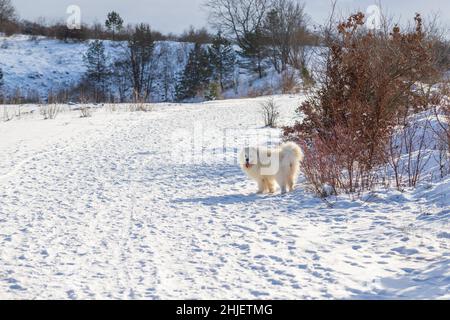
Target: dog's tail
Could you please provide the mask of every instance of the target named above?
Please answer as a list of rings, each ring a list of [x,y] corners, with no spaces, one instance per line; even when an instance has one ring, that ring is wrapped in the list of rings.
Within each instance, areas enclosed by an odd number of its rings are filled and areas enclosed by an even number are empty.
[[[301,148],[296,144],[292,142],[288,142],[281,145],[281,150],[284,155],[284,161],[286,161],[285,164],[289,166],[290,170],[290,174],[292,177],[296,177],[299,175],[300,169],[300,164],[304,159],[304,154]]]
[[[282,151],[291,162],[302,162],[304,159],[304,154],[301,148],[296,144],[292,142],[288,142],[281,145],[281,149]]]

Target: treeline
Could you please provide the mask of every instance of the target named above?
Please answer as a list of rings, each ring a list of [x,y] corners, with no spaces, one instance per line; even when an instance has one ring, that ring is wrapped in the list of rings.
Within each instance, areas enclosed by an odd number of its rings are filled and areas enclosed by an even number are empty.
[[[74,88],[66,89],[64,93],[57,96],[69,96],[78,95],[81,100],[89,99],[97,102],[115,100],[121,101],[138,100],[150,100],[152,87],[158,75],[152,74],[152,67],[159,63],[164,63],[164,54],[154,54],[156,41],[169,40],[192,43],[193,47],[189,55],[185,70],[175,75],[160,75],[166,94],[163,100],[215,99],[220,98],[224,90],[236,89],[237,81],[235,71],[237,66],[260,78],[264,77],[268,69],[273,69],[283,76],[285,87],[294,86],[293,76],[288,70],[290,66],[306,78],[310,77],[307,69],[305,47],[319,44],[319,36],[309,31],[308,26],[309,20],[303,5],[293,0],[273,0],[237,1],[233,0],[207,1],[206,6],[210,10],[211,26],[217,31],[213,35],[205,28],[196,30],[192,27],[180,35],[165,35],[150,28],[149,24],[127,25],[118,12],[109,12],[104,24],[83,25],[80,29],[70,29],[64,24],[47,25],[45,21],[31,22],[18,19],[10,0],[0,0],[0,30],[7,35],[18,33],[33,36],[44,36],[66,41],[80,41],[91,40],[84,60],[87,67],[87,72],[81,83]],[[117,43],[123,50],[121,61],[108,61],[103,40],[109,40]],[[176,93],[170,97],[166,82],[176,82]]]
[[[11,0],[0,0],[0,32],[8,36],[19,34],[34,36],[41,36],[66,41],[107,40],[118,41],[125,41],[129,40],[134,31],[135,26],[125,23],[118,13],[113,11],[109,13],[105,23],[82,24],[80,29],[70,29],[65,22],[48,23],[44,18],[40,18],[35,21],[20,19],[14,6]],[[170,33],[166,34],[153,30],[152,33],[153,38],[158,41],[168,40],[173,41],[207,43],[212,39],[212,35],[204,28],[196,29],[191,26],[180,35]]]
[[[261,79],[264,75],[267,68],[273,66],[277,72],[281,73],[287,70],[289,65],[299,70],[306,71],[306,47],[320,44],[320,36],[310,31],[309,26],[310,20],[304,9],[304,5],[300,2],[291,0],[206,0],[206,6],[209,11],[211,24],[215,29],[223,31],[228,36],[240,47],[240,55],[247,60],[247,68],[258,74]]]

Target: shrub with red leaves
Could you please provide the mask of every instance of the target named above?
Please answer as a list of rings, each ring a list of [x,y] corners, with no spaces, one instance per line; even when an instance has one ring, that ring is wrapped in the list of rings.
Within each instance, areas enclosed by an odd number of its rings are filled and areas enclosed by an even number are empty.
[[[423,110],[428,104],[429,97],[415,87],[417,82],[426,82],[435,78],[437,72],[433,62],[432,50],[423,31],[421,15],[415,16],[415,30],[402,32],[398,26],[394,27],[391,32],[371,31],[364,28],[364,14],[357,13],[344,22],[338,25],[336,37],[329,37],[327,45],[329,49],[324,64],[324,75],[320,82],[320,88],[296,110],[304,119],[291,127],[284,128],[285,140],[293,140],[304,146],[305,152],[304,174],[318,193],[322,193],[323,186],[328,185],[337,193],[341,191],[352,193],[359,192],[372,188],[377,179],[380,166],[387,163],[386,149],[399,118],[406,120],[411,113]]]

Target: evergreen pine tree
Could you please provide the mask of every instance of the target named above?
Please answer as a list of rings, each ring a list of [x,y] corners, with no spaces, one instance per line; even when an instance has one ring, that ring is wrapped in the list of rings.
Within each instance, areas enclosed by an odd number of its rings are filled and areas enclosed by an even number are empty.
[[[213,100],[217,100],[221,98],[221,93],[220,84],[216,82],[211,82],[208,87],[205,94],[205,99],[209,101]]]
[[[265,33],[260,29],[255,30],[257,31],[251,32],[247,32],[243,38],[240,45],[241,49],[240,55],[247,59],[247,63],[243,63],[244,67],[258,74],[259,78],[263,77],[265,73],[266,66],[264,63],[264,59],[268,56],[267,47],[267,39]]]
[[[268,54],[272,61],[273,66],[278,73],[281,73],[281,71],[286,69],[286,65],[285,60],[282,59],[282,53],[280,49],[283,38],[283,34],[282,30],[283,26],[282,22],[279,12],[275,9],[271,9],[267,14],[264,26],[265,33],[267,34],[269,44],[268,49]]]
[[[88,82],[92,85],[94,92],[95,98],[98,102],[102,97],[106,91],[107,87],[108,78],[110,74],[110,70],[107,57],[105,53],[105,48],[103,42],[98,40],[96,40],[91,42],[87,51],[83,58],[85,64],[87,68],[86,74],[85,75]]]
[[[0,98],[3,98],[3,93],[4,79],[3,72],[1,68],[0,69]]]
[[[222,36],[220,31],[213,39],[212,44],[208,50],[211,63],[213,70],[213,79],[219,83],[222,91],[228,88],[230,83],[231,83],[235,67],[236,57],[235,52],[232,46],[231,42]]]
[[[1,90],[4,84],[4,78],[2,69],[0,67],[0,93],[1,91]]]
[[[126,56],[128,57],[127,61],[128,73],[131,77],[131,80],[133,92],[133,100],[136,102],[140,102],[147,101],[150,96],[153,85],[155,65],[156,62],[154,54],[154,49],[155,45],[152,31],[149,25],[142,23],[136,26],[128,41]]]
[[[194,49],[190,52],[188,61],[184,70],[177,88],[177,100],[183,100],[195,97],[206,90],[210,82],[212,74],[212,68],[209,60],[209,56],[207,50],[203,48],[200,44],[196,43]]]
[[[115,41],[115,35],[123,29],[123,20],[117,12],[113,11],[109,13],[108,12],[107,19],[105,25],[108,30],[108,31],[112,32],[113,41]]]

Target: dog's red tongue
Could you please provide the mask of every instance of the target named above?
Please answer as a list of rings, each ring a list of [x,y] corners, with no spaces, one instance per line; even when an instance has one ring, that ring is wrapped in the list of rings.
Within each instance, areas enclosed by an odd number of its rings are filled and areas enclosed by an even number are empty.
[[[250,169],[251,168],[251,164],[247,163],[246,166],[247,169]]]

